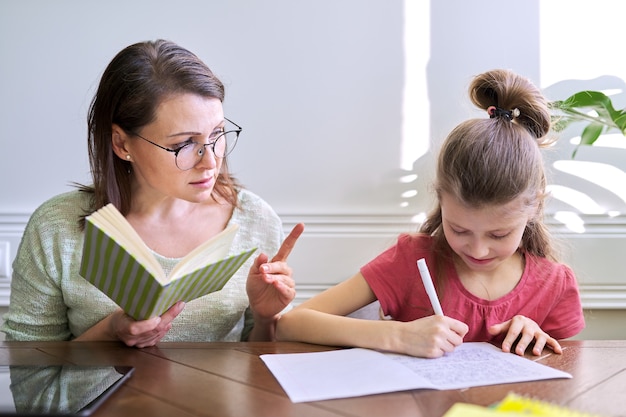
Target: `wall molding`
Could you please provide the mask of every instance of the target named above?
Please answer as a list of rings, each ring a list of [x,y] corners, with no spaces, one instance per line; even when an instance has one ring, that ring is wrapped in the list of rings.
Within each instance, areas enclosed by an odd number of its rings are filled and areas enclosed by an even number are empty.
[[[330,213],[278,212],[283,222],[286,230],[290,230],[294,225],[300,222],[307,224],[307,234],[312,227],[314,232],[327,233],[331,231],[335,232],[345,230],[355,232],[375,232],[391,233],[406,232],[409,227],[417,227],[418,223],[411,214],[401,213],[374,213],[360,212]],[[578,215],[585,226],[585,233],[578,233],[570,230],[560,222],[554,219],[554,215],[546,214],[546,223],[557,233],[569,235],[582,235],[593,233],[626,235],[626,214],[614,216],[602,215]],[[22,233],[32,213],[28,211],[16,211],[4,212],[0,210],[0,234]]]
[[[287,212],[280,214],[286,234],[296,223],[305,222],[305,233],[300,239],[290,258],[292,266],[297,273],[298,292],[294,303],[298,304],[355,273],[365,260],[369,260],[400,233],[418,229],[418,224],[411,215],[394,213],[305,213]],[[626,248],[626,216],[622,215],[613,217],[596,215],[580,215],[585,231],[581,233],[574,232],[548,215],[547,222],[559,240],[565,240],[573,249],[580,248],[584,252],[590,247],[596,248],[601,253],[617,246]],[[581,280],[580,288],[583,307],[587,309],[626,309],[626,269],[618,257],[609,257],[610,265],[606,265],[607,260],[597,260],[598,264],[612,273],[611,277],[599,272],[591,279]],[[0,212],[0,241],[10,240],[13,259],[22,234],[31,213],[25,212]],[[0,278],[0,306],[8,305],[10,294],[10,278]],[[595,272],[594,255],[587,256],[583,269]],[[576,255],[576,259],[585,258],[586,252],[580,256]]]
[[[626,285],[595,285],[581,284],[580,289],[582,306],[586,310],[619,310],[626,309]],[[327,285],[310,285],[305,284],[297,286],[297,294],[293,304],[297,305],[332,286],[331,284]]]
[[[10,297],[10,279],[2,278],[1,282],[0,283],[0,307],[5,307],[9,305]]]
[[[15,232],[22,232],[32,213],[30,212],[0,212],[0,233]]]
[[[419,222],[415,220],[413,215],[394,213],[313,213],[279,213],[286,231],[291,229],[294,225],[301,222],[307,225],[307,233],[349,232],[354,233],[394,233],[405,232],[415,229],[419,226]],[[555,235],[564,237],[593,235],[595,236],[616,235],[626,236],[626,214],[613,216],[603,215],[577,215],[578,218],[583,225],[584,231],[580,232],[573,230],[554,218],[554,214],[546,214],[545,222]]]
[[[283,213],[279,215],[283,220],[285,231],[288,232],[298,221],[306,224],[306,237],[324,240],[369,237],[385,239],[392,239],[399,233],[415,230],[420,226],[409,214],[367,214],[359,213],[325,214],[311,214]],[[555,219],[553,215],[546,215],[546,222],[558,240],[571,247],[576,247],[582,241],[593,241],[592,246],[598,240],[612,246],[617,238],[626,241],[626,215],[611,216],[603,215],[578,215],[584,227],[584,233],[574,231]],[[626,269],[620,259],[614,259],[615,271],[619,284],[615,284],[616,278],[606,283],[597,277],[591,282],[580,283],[581,301],[584,309],[626,309]],[[298,281],[298,291],[294,303],[298,304],[330,287],[334,284],[318,284]],[[338,254],[346,248],[338,247]],[[594,263],[591,258],[588,263]]]
[[[595,309],[626,309],[626,285],[597,285],[583,284],[580,287],[582,307],[590,310]]]

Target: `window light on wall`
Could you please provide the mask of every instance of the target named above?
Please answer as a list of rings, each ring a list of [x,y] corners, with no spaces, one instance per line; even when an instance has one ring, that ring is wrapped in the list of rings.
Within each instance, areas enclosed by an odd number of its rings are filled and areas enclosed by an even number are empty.
[[[604,0],[589,2],[585,0],[551,0],[540,2],[540,38],[541,88],[559,95],[549,98],[561,100],[578,91],[587,90],[601,91],[611,98],[616,108],[623,108],[626,104],[626,82],[626,63],[614,41],[623,38],[623,17],[626,10],[626,3]],[[559,145],[563,150],[558,157],[550,161],[554,176],[549,189],[555,202],[554,219],[575,232],[580,233],[585,231],[583,219],[587,216],[598,216],[615,217],[626,212],[626,163],[620,162],[626,160],[626,137],[620,133],[602,135],[592,147],[583,145],[572,159],[571,152],[579,143],[581,137],[574,132],[572,137],[565,135]]]

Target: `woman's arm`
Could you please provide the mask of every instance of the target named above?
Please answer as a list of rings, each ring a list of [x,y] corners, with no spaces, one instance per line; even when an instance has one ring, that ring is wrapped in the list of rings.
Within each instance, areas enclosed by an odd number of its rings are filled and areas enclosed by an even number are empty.
[[[124,313],[122,309],[118,309],[100,321],[72,341],[90,341],[119,340],[123,342],[128,346],[134,346],[141,348],[155,345],[165,336],[172,326],[172,322],[185,307],[185,302],[179,301],[160,316],[153,317],[146,320],[136,321],[131,317]]]
[[[246,284],[246,289],[250,304],[250,309],[254,318],[254,325],[247,339],[251,341],[268,341],[275,340],[275,332],[276,322],[282,311],[295,299],[295,283],[292,277],[292,270],[287,263],[287,259],[304,229],[304,224],[298,223],[294,227],[282,244],[277,253],[270,261],[266,254],[260,254],[255,260],[250,270]]]

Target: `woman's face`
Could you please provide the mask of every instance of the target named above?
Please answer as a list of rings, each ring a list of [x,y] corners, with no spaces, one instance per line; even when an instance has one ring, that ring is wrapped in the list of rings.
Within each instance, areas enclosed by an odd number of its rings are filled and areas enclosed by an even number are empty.
[[[130,156],[135,179],[133,192],[149,193],[158,198],[165,196],[195,202],[204,202],[210,199],[224,159],[215,157],[211,146],[206,146],[204,154],[195,166],[187,170],[182,170],[177,167],[175,154],[160,148],[137,136],[129,136],[126,141],[126,148]],[[222,104],[219,99],[211,98],[186,93],[172,96],[164,100],[157,108],[155,120],[135,133],[165,148],[176,149],[190,142],[205,144],[209,143],[225,129],[225,122]]]
[[[442,213],[442,223],[444,234],[448,243],[452,249],[469,269],[475,271],[494,271],[514,254],[518,250],[526,225],[531,219],[534,209],[524,204],[524,199],[519,197],[508,203],[501,205],[493,205],[477,208],[468,207],[447,193],[442,193],[440,202]]]

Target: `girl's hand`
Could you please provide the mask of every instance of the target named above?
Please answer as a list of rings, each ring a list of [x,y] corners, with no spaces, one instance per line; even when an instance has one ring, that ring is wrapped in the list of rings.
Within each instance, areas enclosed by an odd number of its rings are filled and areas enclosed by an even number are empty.
[[[251,309],[256,317],[264,319],[273,319],[275,315],[281,312],[295,297],[295,283],[292,277],[292,271],[286,261],[288,256],[294,247],[297,240],[304,230],[304,225],[300,223],[294,227],[281,246],[277,254],[268,263],[268,257],[264,253],[258,256],[250,269],[246,285],[247,292]]]
[[[531,352],[535,355],[540,355],[546,345],[552,349],[556,354],[562,354],[562,349],[557,340],[551,337],[541,329],[537,323],[527,317],[520,315],[516,315],[512,319],[502,323],[490,326],[488,330],[491,335],[497,335],[506,332],[506,335],[502,344],[502,350],[509,353],[515,341],[519,339],[515,348],[515,354],[523,356],[528,346],[534,341],[534,346]]]
[[[122,341],[128,346],[134,346],[141,348],[155,345],[165,336],[172,326],[172,322],[180,313],[184,309],[185,303],[180,300],[161,315],[147,320],[136,321],[125,313],[120,308],[109,316],[109,328],[114,337]]]
[[[404,347],[397,351],[413,356],[429,358],[436,358],[442,356],[447,352],[451,352],[458,346],[462,344],[464,335],[468,332],[468,326],[464,323],[458,320],[445,316],[434,315],[405,323],[400,323],[402,327],[402,333],[400,336]]]

